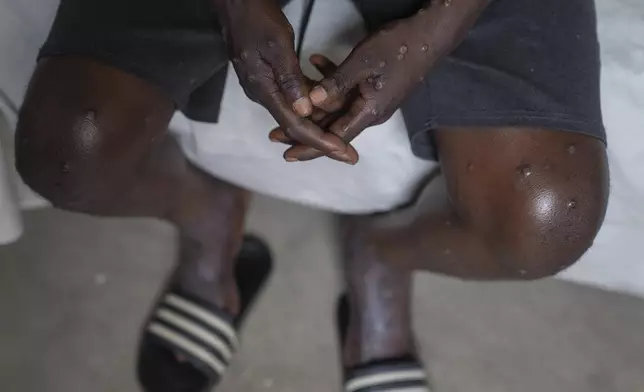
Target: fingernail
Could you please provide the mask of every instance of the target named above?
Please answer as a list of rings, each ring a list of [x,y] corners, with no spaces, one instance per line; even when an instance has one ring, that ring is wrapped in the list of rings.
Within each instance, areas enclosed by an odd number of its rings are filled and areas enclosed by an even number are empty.
[[[347,153],[336,153],[335,156],[343,162],[352,165],[356,164],[355,163]]]
[[[306,117],[310,115],[312,111],[312,107],[311,103],[309,99],[305,97],[304,97],[297,99],[293,104],[293,109],[298,115],[302,117]]]
[[[287,157],[284,159],[288,162],[294,162],[298,161],[298,159],[294,157],[289,157],[291,156]]]
[[[311,91],[310,96],[311,100],[313,104],[318,105],[322,103],[327,99],[328,95],[326,91],[323,87],[319,86],[317,86]]]

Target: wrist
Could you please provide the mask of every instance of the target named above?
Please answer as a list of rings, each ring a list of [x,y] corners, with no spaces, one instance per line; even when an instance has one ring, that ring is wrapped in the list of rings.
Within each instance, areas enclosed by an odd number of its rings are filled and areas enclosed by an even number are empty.
[[[413,16],[409,20],[415,35],[421,38],[428,47],[431,54],[431,63],[434,63],[457,47],[463,40],[478,18],[481,13],[490,2],[490,0],[435,0]]]

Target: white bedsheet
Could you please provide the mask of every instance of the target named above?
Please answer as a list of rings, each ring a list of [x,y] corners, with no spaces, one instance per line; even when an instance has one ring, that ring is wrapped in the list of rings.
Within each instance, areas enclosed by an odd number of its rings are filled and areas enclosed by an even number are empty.
[[[186,154],[193,162],[216,175],[259,192],[326,209],[348,212],[385,210],[407,199],[411,189],[435,164],[417,159],[410,152],[403,124],[399,114],[383,125],[369,129],[355,143],[362,156],[358,166],[352,167],[325,159],[307,163],[287,164],[280,157],[284,147],[268,142],[267,133],[275,122],[262,108],[246,100],[232,71],[228,80],[220,123],[216,125],[191,122],[178,113],[170,127],[177,135]],[[644,294],[644,264],[642,260],[644,229],[644,54],[644,3],[640,0],[597,0],[600,38],[602,46],[602,103],[608,134],[612,181],[612,192],[606,221],[593,247],[576,266],[563,273],[562,277],[622,291]],[[13,102],[21,102],[37,50],[49,28],[57,0],[0,0],[0,91]],[[358,16],[347,0],[326,0],[317,3],[305,44],[305,53],[319,51],[339,61],[347,54],[353,41],[360,36]],[[13,216],[12,220],[19,224],[15,203],[7,196],[9,187],[0,171],[0,220]],[[19,185],[17,200],[24,205],[33,205],[35,199]],[[286,10],[295,23],[299,18],[302,4],[298,0]],[[0,224],[0,243],[15,235]],[[11,118],[11,109],[0,99],[0,110]],[[10,146],[0,140],[7,156],[11,155]]]

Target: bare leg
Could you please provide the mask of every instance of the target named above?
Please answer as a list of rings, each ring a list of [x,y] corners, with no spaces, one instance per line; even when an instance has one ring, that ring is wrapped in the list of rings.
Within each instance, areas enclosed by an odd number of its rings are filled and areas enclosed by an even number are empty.
[[[16,138],[17,168],[27,184],[59,208],[96,215],[143,217],[156,217],[170,221],[178,228],[181,238],[181,262],[177,276],[178,284],[195,295],[235,313],[239,306],[232,276],[232,260],[240,241],[248,196],[245,192],[231,185],[207,176],[189,164],[184,158],[173,140],[167,133],[167,125],[174,111],[173,103],[162,92],[146,82],[119,70],[80,58],[54,58],[41,61],[34,74],[22,109]]]
[[[345,358],[347,364],[372,361],[374,357],[386,358],[398,356],[412,339],[409,326],[409,275],[413,270],[422,269],[463,279],[506,280],[527,280],[551,276],[574,263],[591,245],[604,217],[608,194],[608,171],[604,145],[598,140],[579,134],[541,129],[516,128],[482,129],[464,128],[437,131],[437,139],[444,176],[429,183],[422,197],[408,209],[378,216],[349,218],[345,227],[353,234],[345,237],[354,257],[346,257],[349,289],[355,304]],[[376,326],[386,326],[375,334]],[[391,299],[384,292],[396,293]]]
[[[344,272],[346,281],[346,292],[350,310],[348,328],[346,332],[346,343],[343,349],[343,359],[345,367],[352,367],[360,364],[385,358],[400,357],[414,353],[414,345],[412,340],[410,311],[411,273],[381,259],[373,247],[365,246],[363,238],[365,219],[353,218],[343,218],[342,227]]]
[[[446,191],[439,200],[421,200],[412,210],[413,220],[398,223],[395,215],[375,218],[372,222],[372,238],[389,261],[405,269],[423,269],[464,279],[536,279],[553,275],[577,261],[591,245],[603,221],[608,199],[608,171],[605,147],[599,140],[575,133],[530,128],[472,129],[465,128],[436,132]]]

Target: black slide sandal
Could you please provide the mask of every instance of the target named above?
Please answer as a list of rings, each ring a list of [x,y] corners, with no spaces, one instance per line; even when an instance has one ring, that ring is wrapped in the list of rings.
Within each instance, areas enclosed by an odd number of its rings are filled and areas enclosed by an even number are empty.
[[[428,392],[432,391],[427,373],[419,359],[412,355],[407,356],[375,361],[343,370],[344,392]],[[350,312],[349,303],[346,295],[342,295],[338,301],[337,314],[338,331],[342,350],[345,344]]]
[[[246,235],[236,261],[235,276],[240,295],[241,311],[236,318],[201,300],[171,288],[162,294],[144,328],[140,344],[137,371],[139,381],[145,392],[204,392],[209,390],[219,382],[227,367],[238,345],[237,333],[250,308],[267,279],[272,269],[272,259],[268,246],[260,239]]]

